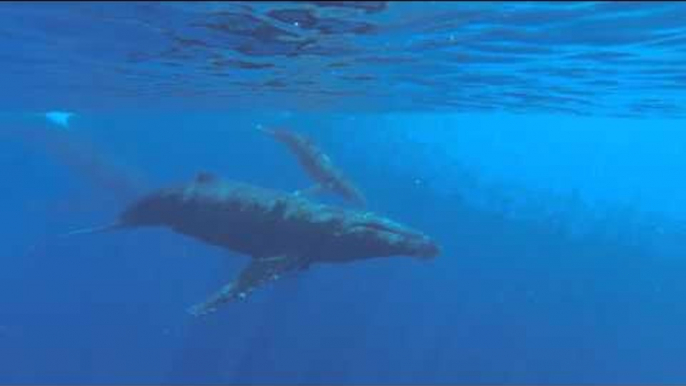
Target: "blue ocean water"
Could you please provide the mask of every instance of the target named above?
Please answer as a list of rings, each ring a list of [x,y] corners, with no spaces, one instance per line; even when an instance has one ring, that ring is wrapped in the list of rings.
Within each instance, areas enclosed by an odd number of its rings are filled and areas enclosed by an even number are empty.
[[[265,2],[0,3],[0,75],[0,163],[4,186],[0,209],[0,384],[683,384],[685,380],[686,271],[685,122],[686,4],[675,2]],[[192,179],[200,170],[264,187],[294,192],[312,183],[285,147],[254,130],[258,126],[287,128],[310,136],[365,193],[370,210],[422,230],[441,244],[442,254],[430,263],[404,257],[320,266],[261,288],[244,301],[223,306],[214,314],[198,318],[185,311],[234,278],[249,258],[164,229],[151,228],[67,238],[57,237],[74,229],[107,224],[138,194]],[[330,194],[311,198],[332,205],[349,206]]]

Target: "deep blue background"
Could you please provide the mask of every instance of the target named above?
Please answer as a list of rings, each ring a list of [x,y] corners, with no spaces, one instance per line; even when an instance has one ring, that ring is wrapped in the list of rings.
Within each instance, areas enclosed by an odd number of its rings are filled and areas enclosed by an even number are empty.
[[[373,384],[401,383],[681,383],[686,377],[682,361],[686,353],[686,286],[682,278],[686,269],[680,228],[686,137],[677,130],[680,121],[573,118],[562,116],[458,115],[302,115],[278,112],[258,114],[82,114],[65,134],[76,152],[87,149],[113,165],[89,170],[45,150],[50,143],[29,142],[20,130],[52,130],[51,126],[18,120],[0,143],[3,197],[0,201],[0,305],[0,384],[297,383]],[[288,152],[270,139],[249,129],[257,124],[277,124],[310,134],[366,192],[372,209],[427,232],[440,242],[445,253],[429,264],[402,257],[337,266],[323,266],[256,292],[248,302],[227,306],[204,320],[193,318],[184,311],[234,277],[247,259],[166,231],[152,229],[57,239],[60,232],[109,222],[124,205],[100,181],[122,174],[140,176],[143,190],[189,179],[200,169],[272,188],[293,190],[310,184]]]

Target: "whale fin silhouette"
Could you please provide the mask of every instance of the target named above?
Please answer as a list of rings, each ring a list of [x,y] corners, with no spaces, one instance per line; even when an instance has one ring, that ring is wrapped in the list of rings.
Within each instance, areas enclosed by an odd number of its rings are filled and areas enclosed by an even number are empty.
[[[92,234],[103,233],[120,229],[124,227],[124,225],[118,222],[117,222],[99,226],[77,229],[57,236],[60,238],[66,238],[78,235]]]
[[[82,235],[102,233],[121,229],[125,227],[123,224],[116,222],[105,225],[78,229],[65,233],[57,235],[54,235],[31,245],[27,248],[25,253],[31,255],[41,248],[48,247],[51,243],[78,235]]]
[[[294,156],[303,170],[317,185],[297,192],[304,195],[308,190],[310,195],[322,194],[326,191],[337,195],[345,200],[361,207],[366,207],[366,200],[363,194],[341,170],[334,166],[330,157],[319,148],[311,137],[284,129],[275,128],[271,129],[256,125],[253,129],[269,135],[279,142],[283,143]]]
[[[237,300],[244,299],[257,288],[279,279],[285,274],[291,272],[297,272],[309,268],[310,260],[288,255],[280,255],[264,258],[254,258],[241,272],[236,280],[227,284],[205,301],[189,308],[188,311],[192,316],[202,316],[215,312],[218,306]]]

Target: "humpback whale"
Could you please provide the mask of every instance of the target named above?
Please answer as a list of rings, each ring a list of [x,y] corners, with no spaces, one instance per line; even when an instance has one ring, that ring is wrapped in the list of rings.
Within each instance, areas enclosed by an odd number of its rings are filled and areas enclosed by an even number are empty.
[[[316,183],[314,186],[298,193],[309,193],[313,194],[322,191],[327,190],[339,195],[348,201],[362,207],[366,206],[366,199],[360,190],[334,166],[329,156],[316,146],[312,139],[304,135],[295,133],[284,129],[267,129],[258,127],[257,130],[272,136],[276,140],[286,145],[289,150],[295,155],[299,163],[305,171]]]
[[[207,300],[190,308],[189,312],[195,316],[214,312],[219,305],[244,298],[257,288],[288,274],[303,271],[313,264],[342,263],[381,257],[406,256],[427,259],[435,258],[440,252],[439,246],[425,234],[373,213],[317,203],[301,196],[220,178],[208,173],[199,173],[191,182],[161,189],[142,197],[123,210],[116,221],[108,226],[93,228],[93,232],[142,227],[165,227],[200,241],[251,257],[251,261],[234,282],[229,283]]]

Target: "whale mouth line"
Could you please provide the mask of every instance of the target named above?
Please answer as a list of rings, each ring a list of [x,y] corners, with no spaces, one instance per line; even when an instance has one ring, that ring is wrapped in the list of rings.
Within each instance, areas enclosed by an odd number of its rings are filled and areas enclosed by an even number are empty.
[[[363,222],[363,223],[355,225],[357,227],[370,229],[408,238],[422,238],[422,235],[406,230],[399,229],[382,224],[378,223],[370,222]]]
[[[431,260],[440,254],[440,248],[424,235],[407,230],[391,227],[384,224],[369,222],[356,225],[363,228],[372,229],[383,232],[402,237],[410,241],[417,241],[424,245],[417,250],[423,250],[417,256],[424,260]]]

